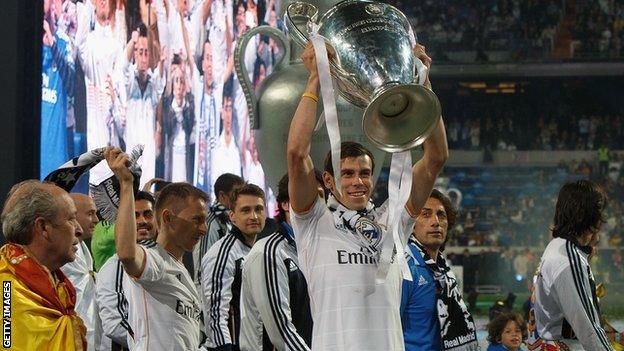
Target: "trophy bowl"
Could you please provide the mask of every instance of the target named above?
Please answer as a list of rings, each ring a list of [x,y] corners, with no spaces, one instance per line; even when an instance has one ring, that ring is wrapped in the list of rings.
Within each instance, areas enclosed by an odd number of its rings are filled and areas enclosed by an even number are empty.
[[[306,45],[312,29],[316,26],[318,34],[324,37],[330,53],[330,72],[341,95],[348,101],[364,110],[362,125],[363,132],[375,146],[389,152],[405,151],[422,144],[437,124],[441,113],[440,101],[432,91],[422,85],[426,79],[427,69],[412,52],[417,40],[409,22],[402,12],[390,5],[370,0],[345,0],[332,7],[317,21],[318,12],[315,6],[304,2],[296,2],[289,5],[285,14],[285,20],[291,38],[302,46]],[[301,23],[303,18],[307,24],[303,31],[294,22]]]

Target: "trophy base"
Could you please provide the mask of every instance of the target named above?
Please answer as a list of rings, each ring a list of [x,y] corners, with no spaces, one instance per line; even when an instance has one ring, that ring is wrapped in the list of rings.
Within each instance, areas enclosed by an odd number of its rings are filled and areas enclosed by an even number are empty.
[[[429,89],[417,84],[405,84],[386,87],[372,99],[371,103],[366,107],[362,123],[363,132],[372,143],[382,150],[393,153],[411,149],[423,143],[438,123],[441,113],[440,103],[436,95]]]

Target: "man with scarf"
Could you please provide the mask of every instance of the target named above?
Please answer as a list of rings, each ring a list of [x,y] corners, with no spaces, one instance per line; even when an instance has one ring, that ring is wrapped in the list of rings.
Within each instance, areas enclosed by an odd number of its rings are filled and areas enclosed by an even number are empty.
[[[242,177],[229,173],[225,173],[218,177],[214,185],[214,189],[216,197],[216,201],[210,208],[209,218],[207,223],[208,227],[208,233],[201,239],[200,244],[196,246],[193,252],[194,280],[198,290],[200,289],[201,275],[201,263],[204,256],[208,251],[219,239],[228,234],[232,224],[229,217],[230,203],[230,195],[234,189],[246,184]]]
[[[456,212],[449,198],[437,189],[434,189],[418,216],[406,252],[406,256],[413,280],[403,280],[401,307],[401,317],[406,351],[454,350],[477,350],[478,346],[474,322],[462,299],[457,280],[450,268],[442,252],[447,237],[448,229],[454,225],[456,218]]]
[[[310,311],[310,302],[305,278],[299,267],[295,242],[290,217],[290,204],[288,194],[288,176],[286,173],[279,182],[277,198],[278,206],[278,229],[272,234],[258,241],[247,256],[242,278],[241,305],[242,314],[241,321],[240,347],[242,351],[279,350],[310,350],[312,334],[312,319]],[[321,173],[316,169],[318,195],[324,199],[325,194]]]
[[[3,285],[5,307],[4,314],[4,328],[13,332],[3,338],[3,347],[21,350],[86,350],[86,328],[75,310],[76,292],[73,285],[59,268],[65,264],[74,260],[82,229],[76,218],[76,207],[66,191],[54,185],[33,180],[28,180],[15,185],[9,193],[1,215],[2,229],[8,243],[0,249],[0,275]],[[6,309],[7,294],[9,301],[9,316]]]
[[[309,45],[302,55],[303,64],[310,73],[306,87],[291,123],[287,145],[287,157],[291,213],[300,267],[307,279],[314,324],[312,342],[312,350],[404,350],[404,344],[399,311],[402,276],[400,266],[392,253],[381,253],[381,238],[394,235],[385,228],[390,212],[386,205],[376,209],[370,201],[373,185],[374,157],[369,150],[356,142],[342,142],[340,156],[340,168],[333,172],[331,152],[326,159],[323,176],[325,185],[331,192],[327,205],[318,199],[314,168],[310,155],[311,138],[316,124],[319,78],[313,46]],[[406,245],[414,223],[414,218],[428,198],[436,178],[448,157],[448,150],[443,123],[441,119],[424,144],[424,156],[411,167],[413,181],[408,200],[396,217],[402,245]],[[432,62],[421,45],[414,47],[414,54],[429,67]],[[382,254],[391,258],[388,266],[379,264]],[[380,273],[385,276],[384,284],[375,284]],[[387,272],[379,272],[380,267],[387,268]],[[337,176],[341,184],[341,190],[336,183]],[[428,79],[424,86],[430,87]]]
[[[233,225],[228,234],[216,242],[203,258],[201,263],[203,272],[201,286],[204,305],[204,311],[205,330],[207,338],[203,346],[209,350],[229,351],[239,350],[240,314],[240,300],[242,273],[245,258],[254,244],[257,236],[262,230],[265,224],[265,216],[266,205],[264,191],[254,184],[246,184],[233,190],[230,200],[231,209],[230,216]]]

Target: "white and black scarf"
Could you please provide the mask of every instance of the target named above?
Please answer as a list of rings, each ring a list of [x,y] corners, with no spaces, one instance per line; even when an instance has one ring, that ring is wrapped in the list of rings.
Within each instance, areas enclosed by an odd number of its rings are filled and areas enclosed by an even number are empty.
[[[429,270],[432,272],[436,285],[436,294],[438,319],[440,328],[441,340],[443,350],[463,351],[466,350],[479,350],[474,321],[464,302],[455,276],[441,253],[438,254],[437,260],[433,260],[427,253],[424,247],[418,242],[414,240],[416,246]]]
[[[101,181],[98,179],[90,179],[89,189],[97,208],[97,214],[100,219],[113,223],[115,222],[119,204],[120,184],[110,168],[107,168],[108,172]],[[139,182],[141,175],[141,169],[137,161],[143,152],[144,146],[141,143],[133,148],[129,156],[129,171],[134,175],[133,185],[134,195],[138,192],[139,186]]]
[[[54,183],[68,192],[72,192],[71,191],[81,176],[104,159],[104,152],[107,148],[101,147],[84,153],[77,157],[73,158],[62,165],[57,169],[48,174],[44,179],[45,181],[49,181]]]
[[[383,212],[382,208],[376,208],[370,200],[365,209],[357,211],[349,209],[339,202],[334,196],[330,194],[327,201],[327,205],[333,216],[336,228],[345,228],[349,233],[347,237],[361,247],[363,253],[369,257],[378,260],[380,253],[380,244],[385,225],[378,223],[379,214]]]
[[[71,159],[46,176],[45,180],[54,183],[68,192],[71,192],[76,183],[83,174],[104,160],[104,153],[107,148],[104,147],[91,150]],[[119,200],[120,185],[110,169],[108,169],[109,174],[106,179],[96,184],[89,184],[90,191],[96,205],[98,217],[103,220],[114,223],[116,217]],[[135,194],[138,190],[141,173],[141,169],[136,161],[142,154],[143,150],[143,145],[137,145],[132,151],[129,158],[131,164],[129,168],[134,177],[134,181],[133,186]]]

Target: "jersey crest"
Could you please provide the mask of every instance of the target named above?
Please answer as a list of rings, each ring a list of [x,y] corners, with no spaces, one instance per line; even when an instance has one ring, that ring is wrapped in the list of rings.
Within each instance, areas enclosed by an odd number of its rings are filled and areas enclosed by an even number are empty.
[[[377,247],[382,237],[382,229],[379,224],[368,218],[362,216],[357,220],[354,230],[355,228],[356,233],[369,242],[372,246]]]

